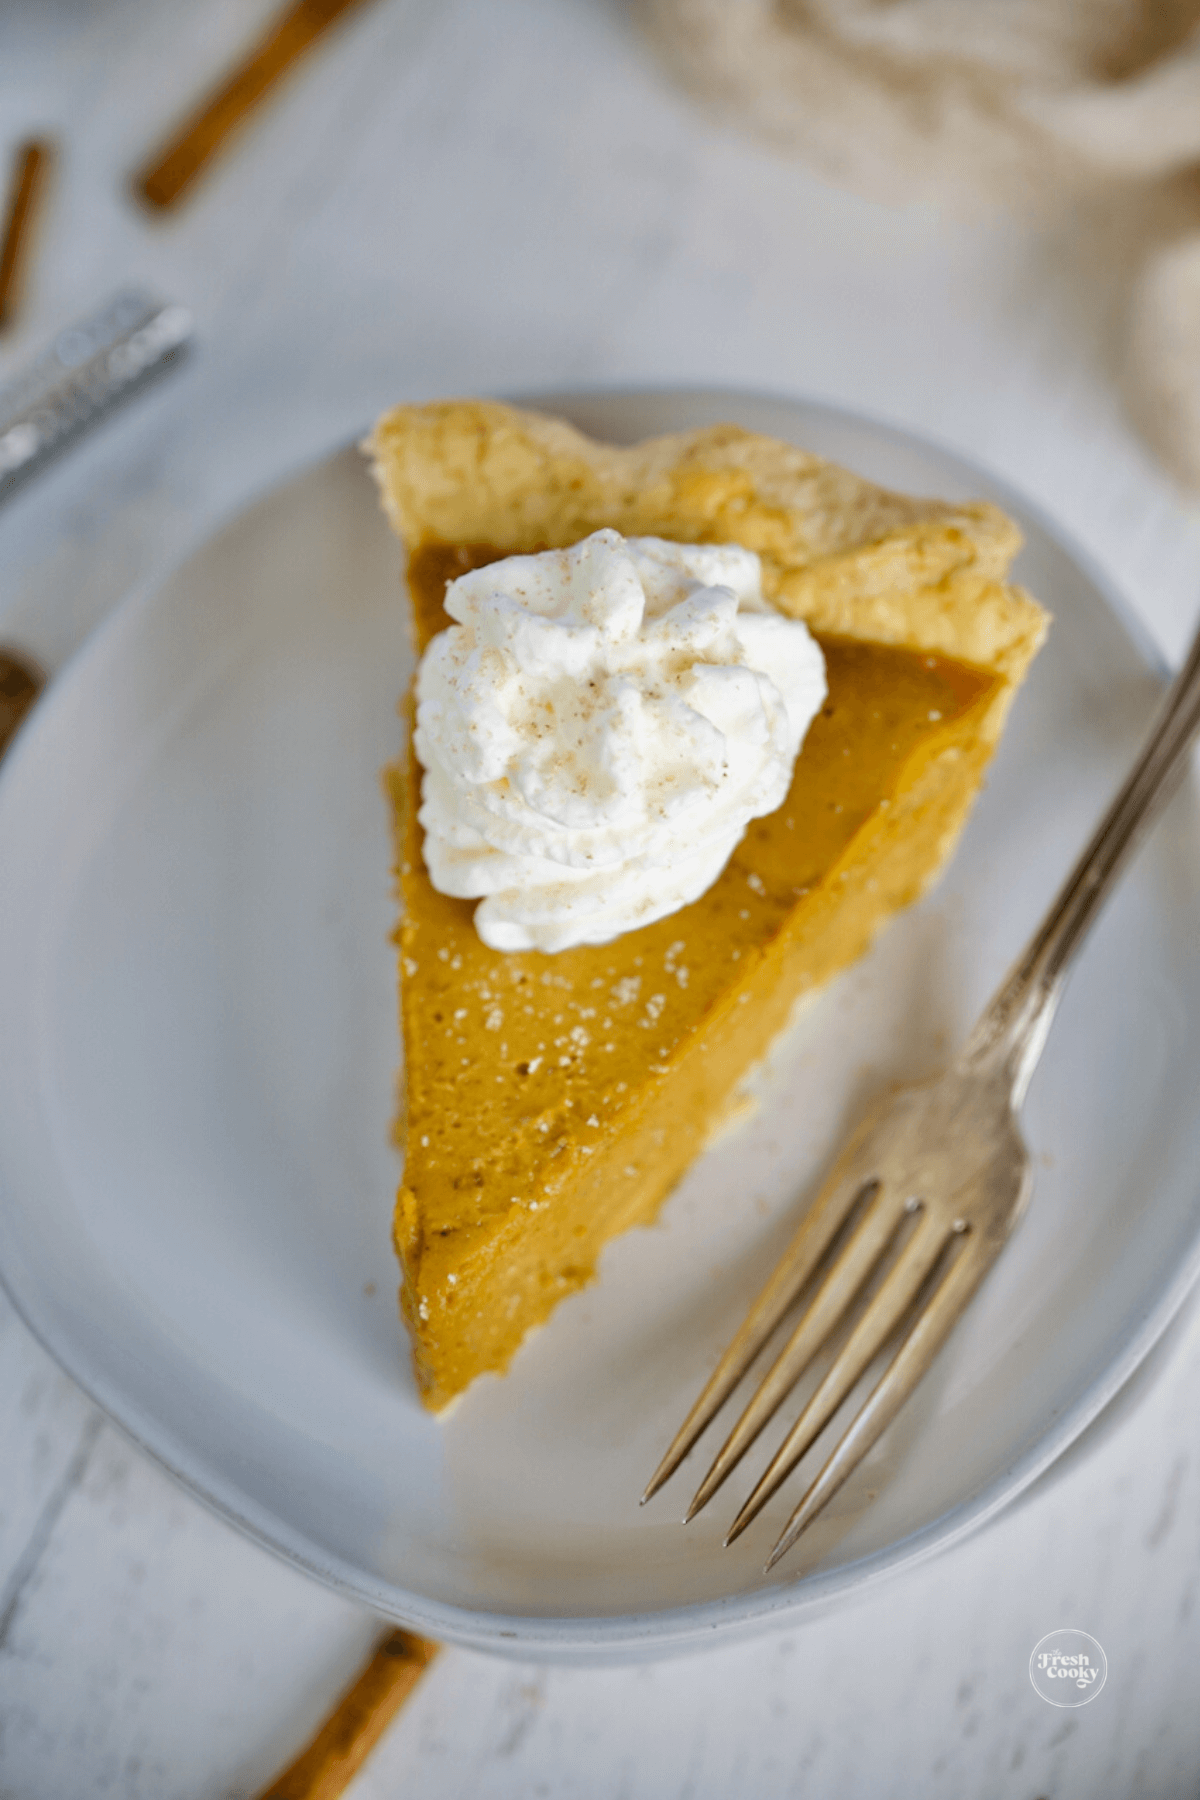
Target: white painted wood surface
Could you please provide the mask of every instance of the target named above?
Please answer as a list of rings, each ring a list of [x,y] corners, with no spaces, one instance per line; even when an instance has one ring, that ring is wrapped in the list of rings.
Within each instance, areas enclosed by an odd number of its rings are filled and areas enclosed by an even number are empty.
[[[946,221],[920,206],[892,213],[840,192],[706,120],[661,77],[616,0],[375,0],[306,65],[175,218],[150,220],[127,198],[127,172],[272,9],[269,0],[103,0],[90,8],[9,7],[0,23],[0,154],[29,128],[58,135],[64,152],[21,327],[4,341],[0,374],[123,283],[142,281],[196,309],[202,344],[191,363],[0,512],[0,633],[57,667],[125,591],[168,566],[250,493],[355,431],[394,398],[612,382],[715,383],[815,394],[927,432],[985,461],[1038,498],[1115,578],[1168,654],[1179,652],[1200,605],[1200,510],[1165,481],[1126,421],[1116,369],[1131,201],[1064,219]],[[1200,1572],[1200,1310],[1193,1304],[1115,1408],[1028,1497],[975,1539],[803,1631],[678,1662],[607,1671],[540,1669],[449,1651],[438,1662],[353,1789],[357,1796],[628,1796],[630,1800],[787,1796],[1103,1796],[1171,1800],[1200,1788],[1200,1716],[1194,1702]],[[234,1536],[132,1450],[53,1366],[0,1299],[0,1800],[202,1800],[249,1795],[286,1759],[355,1669],[376,1623]],[[1033,1693],[1025,1669],[1036,1639],[1063,1623],[1093,1632],[1110,1659],[1106,1690],[1082,1711],[1051,1710]]]

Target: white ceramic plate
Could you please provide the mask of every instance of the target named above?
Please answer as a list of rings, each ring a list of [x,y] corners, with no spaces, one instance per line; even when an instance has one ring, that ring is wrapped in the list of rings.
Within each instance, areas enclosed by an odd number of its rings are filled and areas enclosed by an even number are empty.
[[[559,397],[553,404],[599,436],[621,439],[728,418],[786,436],[908,491],[998,497],[1028,532],[1019,575],[1057,615],[958,857],[943,885],[818,1002],[761,1077],[759,1114],[697,1162],[653,1231],[637,1231],[608,1250],[599,1284],[565,1304],[502,1381],[483,1380],[441,1425],[417,1405],[396,1310],[388,1218],[397,1169],[386,1139],[396,1064],[387,822],[376,773],[400,742],[394,706],[411,673],[397,552],[356,451],[344,450],[252,506],[160,586],[126,603],[56,684],[0,774],[0,1270],[16,1304],[45,1346],[137,1441],[224,1516],[317,1576],[432,1635],[519,1654],[590,1658],[648,1654],[796,1618],[964,1534],[1032,1480],[1102,1407],[1160,1334],[1197,1272],[1200,1235],[1200,824],[1194,788],[1179,797],[1102,921],[1071,986],[1025,1114],[1039,1173],[1032,1210],[932,1377],[799,1550],[768,1580],[760,1567],[795,1489],[728,1553],[719,1540],[749,1474],[685,1531],[678,1524],[693,1466],[645,1510],[637,1497],[665,1441],[791,1228],[797,1208],[847,1124],[881,1083],[931,1070],[961,1035],[1045,905],[1136,745],[1159,679],[1099,583],[1028,505],[964,462],[896,432],[816,406],[718,392]]]

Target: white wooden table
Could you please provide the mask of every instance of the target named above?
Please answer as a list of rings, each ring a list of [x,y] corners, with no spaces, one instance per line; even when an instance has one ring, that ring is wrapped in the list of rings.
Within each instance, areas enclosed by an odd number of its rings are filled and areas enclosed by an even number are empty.
[[[709,123],[655,69],[618,0],[375,0],[312,60],[177,216],[152,221],[127,198],[127,172],[270,11],[270,0],[110,0],[90,8],[8,8],[0,27],[0,154],[29,128],[58,135],[64,152],[21,329],[4,340],[0,377],[64,323],[136,280],[194,307],[202,340],[194,360],[0,512],[0,632],[56,668],[130,586],[166,567],[255,489],[356,431],[392,399],[597,383],[726,384],[824,397],[938,436],[1035,494],[1116,580],[1170,656],[1179,652],[1200,605],[1200,509],[1171,488],[1127,424],[1117,384],[1121,259],[1097,219],[947,222],[926,206],[886,212]],[[1200,1310],[1192,1304],[1134,1383],[1052,1474],[983,1533],[805,1630],[677,1662],[594,1672],[498,1663],[455,1650],[443,1654],[352,1790],[355,1795],[676,1797],[995,1796],[1172,1800],[1200,1788],[1200,1608]],[[378,1623],[236,1537],[132,1450],[48,1360],[0,1300],[0,1798],[194,1800],[250,1794],[287,1758],[355,1668]],[[1059,1712],[1036,1697],[1025,1672],[1034,1642],[1066,1623],[1091,1631],[1109,1655],[1108,1687],[1087,1709]]]

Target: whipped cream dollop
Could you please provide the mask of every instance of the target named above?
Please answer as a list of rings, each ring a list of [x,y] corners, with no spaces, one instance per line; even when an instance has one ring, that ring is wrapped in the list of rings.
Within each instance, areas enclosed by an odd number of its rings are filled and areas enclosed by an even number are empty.
[[[456,624],[433,638],[418,669],[415,749],[425,771],[420,812],[426,865],[435,887],[450,896],[483,898],[474,918],[481,939],[495,949],[556,951],[584,943],[602,943],[670,913],[700,896],[718,876],[751,819],[777,809],[788,791],[796,755],[826,692],[823,656],[805,626],[773,611],[762,596],[759,558],[738,545],[696,546],[622,535],[605,528],[569,549],[514,556],[463,575],[448,586],[444,605]]]

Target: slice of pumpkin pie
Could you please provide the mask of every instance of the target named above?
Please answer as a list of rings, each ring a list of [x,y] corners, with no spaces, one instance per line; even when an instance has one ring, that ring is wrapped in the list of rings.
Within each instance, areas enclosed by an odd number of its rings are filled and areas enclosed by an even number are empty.
[[[377,424],[368,445],[388,515],[404,542],[420,667],[416,746],[389,774],[403,911],[398,936],[406,1096],[400,1128],[406,1166],[394,1217],[403,1307],[424,1402],[440,1410],[483,1371],[504,1371],[526,1333],[593,1275],[601,1248],[616,1233],[651,1219],[800,998],[863,953],[884,919],[922,894],[944,863],[966,818],[1015,691],[1046,632],[1046,614],[1004,578],[1020,536],[993,506],[920,501],[889,493],[797,448],[724,425],[621,449],[590,441],[563,422],[489,402],[395,408]]]

